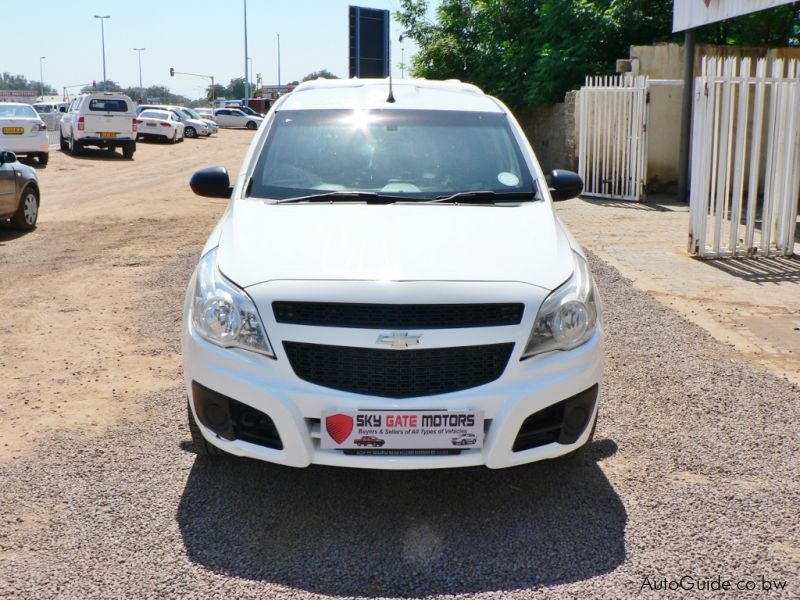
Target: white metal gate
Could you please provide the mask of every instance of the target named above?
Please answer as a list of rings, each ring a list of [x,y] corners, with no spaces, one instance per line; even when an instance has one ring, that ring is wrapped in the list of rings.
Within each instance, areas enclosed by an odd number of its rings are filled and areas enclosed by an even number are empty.
[[[757,60],[755,76],[751,76],[750,58],[703,58],[703,73],[695,82],[691,180],[689,253],[704,258],[764,255],[791,255],[793,251],[800,186],[800,62],[777,60],[772,62],[767,76],[768,65],[764,59]]]
[[[578,93],[579,110],[579,174],[584,182],[584,194],[597,197],[638,201],[643,199],[647,165],[646,154],[647,89],[648,81],[646,76],[620,75],[622,76],[587,77],[585,86]]]

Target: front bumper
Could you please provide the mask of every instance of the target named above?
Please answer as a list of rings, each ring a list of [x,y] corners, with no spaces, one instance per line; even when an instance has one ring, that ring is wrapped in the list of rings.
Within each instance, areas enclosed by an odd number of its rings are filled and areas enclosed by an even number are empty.
[[[493,382],[463,391],[418,398],[395,399],[347,393],[315,385],[288,375],[285,355],[274,359],[242,350],[220,348],[201,339],[186,321],[183,330],[183,360],[187,393],[192,401],[193,382],[255,409],[269,416],[281,439],[280,449],[266,447],[239,439],[227,440],[201,424],[194,401],[190,402],[201,431],[209,442],[229,453],[295,467],[305,467],[311,464],[376,469],[420,469],[480,466],[503,468],[561,456],[579,448],[588,440],[597,411],[597,401],[592,404],[591,415],[581,433],[573,443],[564,444],[557,441],[518,451],[512,449],[522,426],[530,416],[599,385],[603,368],[602,332],[600,325],[588,343],[568,352],[555,352],[520,361],[518,351],[514,352],[503,376]],[[414,456],[346,455],[340,451],[320,448],[319,420],[321,413],[329,409],[352,410],[377,409],[408,410],[413,409],[482,410],[485,418],[485,439],[483,448],[466,447],[457,455]]]

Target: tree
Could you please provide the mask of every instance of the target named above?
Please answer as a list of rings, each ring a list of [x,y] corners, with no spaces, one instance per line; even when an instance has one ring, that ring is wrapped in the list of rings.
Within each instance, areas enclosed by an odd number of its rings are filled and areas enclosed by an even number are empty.
[[[320,78],[327,79],[340,79],[336,75],[325,69],[324,69],[310,73],[301,79],[304,81],[308,81]]]
[[[628,55],[628,46],[683,39],[672,33],[672,0],[442,0],[436,12],[436,22],[427,18],[428,0],[401,0],[401,9],[394,15],[404,28],[403,36],[413,39],[421,50],[411,60],[412,76],[440,79],[455,78],[474,83],[514,107],[560,101],[567,90],[579,87],[586,75],[612,74],[615,59]],[[720,43],[800,45],[800,11],[795,3],[733,20],[717,26],[711,25],[700,30],[698,40]]]
[[[224,97],[232,99],[243,98],[245,97],[245,78],[243,77],[232,79],[225,90]],[[256,89],[256,85],[251,82],[250,84],[251,96],[254,89]]]
[[[0,75],[0,90],[34,90],[39,92],[40,88],[40,82],[34,80],[28,81],[26,77],[22,75],[12,75],[8,72],[2,72]],[[54,95],[58,93],[56,89],[45,83],[43,89],[45,95]]]
[[[220,84],[214,84],[213,86],[209,85],[206,89],[206,100],[210,102],[211,101],[217,98],[226,97],[227,92],[226,87]]]
[[[104,91],[104,83],[101,79],[100,81],[96,81],[94,86],[89,85],[82,88],[80,93],[88,93],[100,91]],[[110,91],[121,92],[122,90],[121,86],[117,82],[110,80],[106,80],[106,87],[105,91]]]

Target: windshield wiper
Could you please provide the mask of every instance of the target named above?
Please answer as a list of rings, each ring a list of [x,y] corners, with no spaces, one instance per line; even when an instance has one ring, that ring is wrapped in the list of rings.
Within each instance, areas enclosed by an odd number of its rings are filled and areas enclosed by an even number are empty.
[[[489,190],[481,190],[477,191],[468,191],[460,192],[445,196],[439,196],[426,202],[431,203],[452,203],[475,204],[491,204],[500,202],[530,201],[535,199],[533,192],[497,192]]]
[[[369,204],[391,204],[397,202],[409,201],[408,197],[383,195],[376,192],[354,191],[334,191],[297,197],[287,198],[276,201],[276,204],[312,202],[363,202]]]

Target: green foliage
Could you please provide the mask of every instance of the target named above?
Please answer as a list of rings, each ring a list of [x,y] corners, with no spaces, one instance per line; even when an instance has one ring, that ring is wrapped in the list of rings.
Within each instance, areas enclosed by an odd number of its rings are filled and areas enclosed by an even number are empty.
[[[304,77],[303,77],[302,81],[308,81],[320,78],[329,79],[338,79],[338,77],[331,72],[325,69],[324,69],[310,73]]]
[[[29,81],[24,75],[12,75],[8,72],[2,72],[0,75],[0,90],[34,90],[38,92],[40,89],[40,82],[33,80]],[[58,93],[56,89],[45,83],[43,87],[44,95],[55,95]]]
[[[567,91],[580,86],[586,75],[612,74],[615,59],[627,56],[629,45],[682,40],[682,35],[672,35],[672,0],[442,0],[436,12],[436,22],[427,18],[428,0],[401,0],[401,7],[395,17],[404,28],[403,36],[413,39],[421,50],[411,60],[411,72],[413,76],[437,79],[455,78],[474,83],[513,107],[559,102]],[[798,45],[800,36],[800,2],[701,29],[699,40],[718,43]]]

